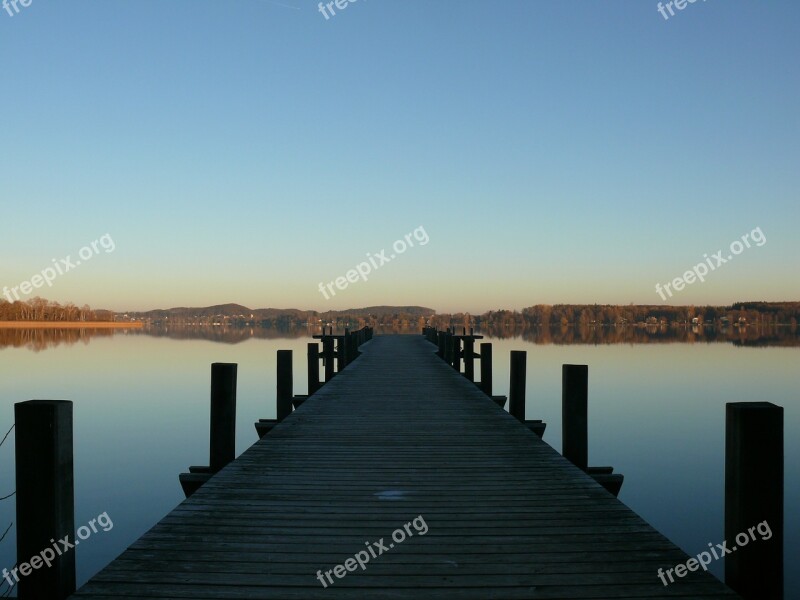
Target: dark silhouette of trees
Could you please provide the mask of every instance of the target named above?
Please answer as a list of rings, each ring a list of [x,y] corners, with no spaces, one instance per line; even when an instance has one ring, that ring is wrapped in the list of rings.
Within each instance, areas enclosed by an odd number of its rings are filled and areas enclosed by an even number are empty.
[[[9,302],[4,299],[0,299],[0,321],[33,321],[56,322],[90,321],[113,320],[113,315],[105,310],[102,314],[92,310],[87,304],[80,308],[71,303],[63,305],[53,301],[48,301],[39,297],[36,297],[28,301],[19,301]]]

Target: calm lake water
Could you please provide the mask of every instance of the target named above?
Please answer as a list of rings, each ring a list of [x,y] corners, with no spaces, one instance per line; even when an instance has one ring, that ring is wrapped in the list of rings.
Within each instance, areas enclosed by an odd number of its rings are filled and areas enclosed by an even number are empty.
[[[786,471],[785,526],[786,548],[786,598],[800,598],[800,583],[795,550],[800,544],[800,467],[794,459],[800,455],[800,400],[796,391],[800,347],[743,347],[725,343],[702,343],[571,345],[537,344],[519,338],[491,339],[494,347],[494,394],[508,394],[509,350],[528,350],[527,416],[547,422],[544,440],[560,451],[562,363],[589,364],[590,465],[611,465],[626,478],[619,498],[692,556],[723,539],[725,402],[768,401],[785,407]],[[237,343],[163,337],[121,332],[59,343],[1,347],[0,356],[0,438],[11,427],[15,402],[31,399],[66,399],[74,402],[76,528],[106,511],[115,526],[108,532],[99,531],[77,548],[78,585],[82,584],[184,499],[177,476],[191,465],[208,463],[210,363],[238,362],[237,455],[256,441],[254,420],[275,417],[275,366],[277,349],[295,350],[295,393],[305,393],[306,337],[267,339],[239,335]],[[14,432],[0,449],[0,497],[14,491]],[[15,565],[15,528],[0,544],[0,569]],[[14,520],[14,498],[0,502],[0,532]],[[721,578],[721,561],[710,567]]]

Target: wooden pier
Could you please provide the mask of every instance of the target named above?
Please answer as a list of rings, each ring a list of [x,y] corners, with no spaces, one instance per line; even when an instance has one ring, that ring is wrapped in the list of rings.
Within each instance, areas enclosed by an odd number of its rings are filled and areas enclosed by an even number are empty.
[[[656,572],[686,561],[689,557],[577,467],[567,460],[435,354],[438,348],[421,336],[378,336],[361,348],[362,354],[237,459],[226,466],[71,597],[74,598],[310,599],[391,599],[672,598],[737,598],[710,574],[695,571],[665,587]],[[381,540],[388,550],[375,552],[363,569],[345,561]],[[421,517],[427,531],[404,526]]]

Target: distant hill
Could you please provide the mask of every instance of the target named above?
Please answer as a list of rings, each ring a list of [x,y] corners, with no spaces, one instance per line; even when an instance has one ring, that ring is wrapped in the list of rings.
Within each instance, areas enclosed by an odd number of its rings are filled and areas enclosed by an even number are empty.
[[[343,310],[319,311],[308,311],[297,309],[263,308],[253,309],[234,303],[204,307],[178,307],[145,311],[131,311],[117,314],[117,318],[156,321],[188,322],[199,323],[229,321],[249,323],[283,325],[310,322],[339,320],[343,318],[360,319],[387,319],[416,320],[422,317],[431,317],[437,313],[434,309],[418,306],[376,306]]]

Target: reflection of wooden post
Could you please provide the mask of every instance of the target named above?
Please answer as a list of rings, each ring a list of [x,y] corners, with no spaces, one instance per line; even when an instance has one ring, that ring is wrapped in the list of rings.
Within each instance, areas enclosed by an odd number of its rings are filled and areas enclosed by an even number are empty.
[[[292,350],[277,350],[277,388],[276,403],[277,421],[279,422],[291,414],[292,410],[293,388],[292,357]]]
[[[491,397],[492,393],[492,343],[480,343],[480,354],[481,388],[484,393]]]
[[[210,421],[210,470],[215,473],[235,459],[236,400],[237,378],[237,364],[229,363],[213,363],[211,367],[211,398]]]
[[[465,337],[464,340],[463,358],[464,356],[464,374],[468,380],[474,382],[474,339],[471,337]]]
[[[510,356],[510,375],[509,398],[509,413],[521,421],[525,423],[526,382],[526,351],[511,351]]]
[[[320,388],[319,373],[319,346],[316,342],[307,344],[308,352],[307,351],[308,362],[308,394],[309,396],[315,393]]]
[[[74,536],[73,432],[72,402],[64,401],[32,400],[15,404],[16,496],[17,556],[21,566],[23,562],[30,567],[31,557],[37,557],[43,550],[54,547],[52,541]],[[18,597],[22,600],[54,599],[62,600],[75,592],[75,551],[54,554],[49,568],[44,565],[27,573],[21,570],[18,586]]]
[[[783,598],[783,549],[784,445],[783,408],[767,402],[726,403],[725,527],[725,537],[729,548],[736,547],[736,551],[725,555],[725,583],[746,600],[779,600]],[[770,539],[763,539],[768,530],[771,534]]]
[[[588,365],[572,365],[564,364],[562,368],[562,455],[585,472],[588,466]]]

